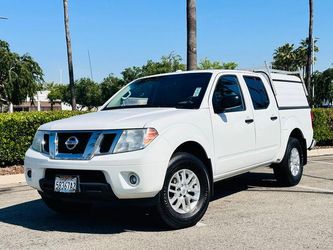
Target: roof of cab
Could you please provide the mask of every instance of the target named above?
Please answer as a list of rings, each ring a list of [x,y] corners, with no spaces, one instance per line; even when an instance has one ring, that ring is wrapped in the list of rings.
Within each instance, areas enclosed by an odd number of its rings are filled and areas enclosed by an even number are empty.
[[[183,71],[178,71],[166,73],[152,75],[138,78],[139,79],[143,79],[153,77],[163,76],[172,75],[184,74],[197,73],[210,73],[214,74],[223,73],[238,73],[253,74],[257,74],[256,72],[249,70],[240,70],[222,69],[213,69],[209,70],[201,70]]]

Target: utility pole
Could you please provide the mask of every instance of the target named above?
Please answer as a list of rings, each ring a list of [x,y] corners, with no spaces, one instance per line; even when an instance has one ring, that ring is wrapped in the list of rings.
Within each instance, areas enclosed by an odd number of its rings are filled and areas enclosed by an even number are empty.
[[[196,0],[186,0],[187,2],[187,70],[193,70],[197,69],[197,49],[196,32],[197,34],[196,25]]]
[[[69,82],[71,97],[71,102],[72,110],[76,110],[76,101],[75,94],[74,75],[73,71],[72,52],[71,41],[69,27],[68,5],[68,0],[63,0],[64,14],[64,20],[65,28],[66,40],[67,50],[68,64],[69,78]]]
[[[312,73],[311,71],[313,63],[314,63],[313,56],[314,51],[313,50],[314,46],[313,33],[313,0],[309,0],[309,17],[308,44],[307,54],[306,73],[306,86],[309,92],[311,91],[311,79]]]

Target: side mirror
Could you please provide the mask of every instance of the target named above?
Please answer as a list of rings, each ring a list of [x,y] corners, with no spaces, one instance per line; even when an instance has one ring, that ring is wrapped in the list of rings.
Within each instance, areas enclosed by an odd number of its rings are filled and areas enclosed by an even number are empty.
[[[220,113],[226,110],[227,109],[236,108],[241,106],[242,104],[241,98],[239,95],[235,94],[231,95],[225,96],[224,95],[222,99],[221,97],[219,104],[218,102],[215,108],[214,106],[214,109],[216,113]]]

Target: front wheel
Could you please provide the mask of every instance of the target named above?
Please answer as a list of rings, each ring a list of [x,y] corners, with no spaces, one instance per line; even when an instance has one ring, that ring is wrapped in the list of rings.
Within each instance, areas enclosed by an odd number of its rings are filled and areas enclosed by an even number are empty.
[[[290,137],[288,142],[286,152],[284,157],[281,163],[274,165],[273,168],[275,176],[278,182],[284,186],[293,186],[297,185],[300,181],[302,177],[303,170],[304,156],[301,145],[298,139]]]
[[[159,214],[163,222],[169,227],[175,229],[183,228],[195,225],[204,215],[208,207],[210,196],[210,186],[209,175],[205,166],[197,157],[187,153],[177,153],[170,161],[163,187],[159,195],[159,200],[157,208]]]

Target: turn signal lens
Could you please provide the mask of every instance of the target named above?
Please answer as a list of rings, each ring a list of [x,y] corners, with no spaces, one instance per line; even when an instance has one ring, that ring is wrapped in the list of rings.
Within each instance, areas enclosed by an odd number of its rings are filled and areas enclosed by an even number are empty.
[[[146,134],[144,138],[144,144],[145,146],[151,143],[158,135],[158,133],[156,129],[152,128],[148,128]]]

